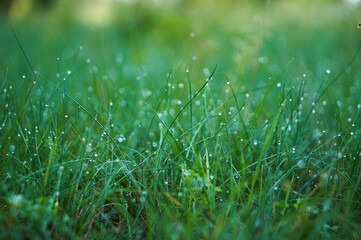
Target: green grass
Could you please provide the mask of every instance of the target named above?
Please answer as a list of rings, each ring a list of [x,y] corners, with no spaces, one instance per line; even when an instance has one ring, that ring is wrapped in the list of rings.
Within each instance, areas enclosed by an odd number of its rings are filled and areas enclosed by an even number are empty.
[[[360,55],[361,30],[357,29],[359,8],[336,3],[295,2],[291,3],[273,2],[269,5],[251,5],[244,2],[188,1],[182,4],[159,7],[149,3],[126,4],[114,7],[118,14],[109,25],[89,26],[73,18],[73,7],[59,4],[47,13],[39,13],[22,19],[4,18],[0,21],[0,112],[0,239],[50,238],[134,239],[361,239],[361,133],[360,129],[361,93]]]

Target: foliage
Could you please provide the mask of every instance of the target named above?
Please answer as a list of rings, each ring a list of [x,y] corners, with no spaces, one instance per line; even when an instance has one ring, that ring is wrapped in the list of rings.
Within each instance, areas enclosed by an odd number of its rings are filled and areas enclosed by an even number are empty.
[[[78,5],[58,5],[49,12],[17,19],[2,19],[0,25],[0,81],[0,151],[0,238],[9,239],[37,238],[42,239],[72,238],[139,239],[147,238],[166,239],[290,239],[340,238],[357,239],[361,237],[360,184],[361,178],[360,83],[360,32],[356,27],[357,7],[338,3],[275,2],[253,5],[244,1],[206,2],[188,1],[158,6],[151,3],[126,3],[105,7],[111,16],[101,23],[86,20]]]

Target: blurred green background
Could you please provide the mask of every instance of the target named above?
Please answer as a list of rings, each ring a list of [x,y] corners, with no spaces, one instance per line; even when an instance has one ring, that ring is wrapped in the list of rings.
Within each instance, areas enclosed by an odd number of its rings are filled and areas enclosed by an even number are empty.
[[[355,51],[361,40],[361,30],[356,27],[359,21],[360,5],[357,1],[275,1],[268,0],[250,1],[217,1],[213,0],[187,1],[163,1],[159,0],[137,1],[47,1],[15,0],[2,2],[2,19],[0,23],[0,53],[2,57],[0,61],[0,79],[5,76],[6,70],[11,78],[17,79],[24,74],[29,75],[30,71],[17,43],[10,26],[14,27],[23,45],[34,68],[51,80],[56,80],[57,73],[72,70],[72,78],[77,80],[70,83],[70,92],[86,99],[86,95],[80,92],[87,89],[95,76],[104,81],[97,90],[102,92],[102,101],[109,102],[111,97],[110,88],[114,86],[121,88],[137,79],[141,87],[156,92],[159,85],[164,83],[166,75],[171,71],[176,82],[186,82],[184,70],[190,68],[192,80],[196,87],[201,84],[215,65],[220,64],[217,73],[221,78],[214,83],[217,88],[224,88],[225,81],[231,81],[237,94],[250,89],[264,88],[270,76],[275,76],[289,61],[294,60],[289,69],[288,85],[299,84],[299,78],[304,74],[308,75],[309,83],[321,82],[324,77],[326,68],[334,73],[341,70]],[[344,82],[345,90],[352,86],[359,87],[361,81]],[[361,79],[360,73],[354,72],[351,79]],[[330,95],[351,93],[343,92],[330,90]],[[315,91],[314,84],[305,84],[311,91]],[[56,60],[59,56],[61,65],[60,69]]]
[[[23,69],[24,73],[28,73],[28,69],[11,30],[11,24],[19,36],[35,68],[50,78],[55,77],[57,70],[56,57],[62,58],[62,67],[71,69],[78,79],[87,78],[85,73],[89,72],[89,66],[86,61],[92,61],[90,65],[98,68],[98,74],[103,75],[114,81],[122,81],[119,76],[133,78],[143,73],[145,68],[148,76],[155,80],[162,79],[171,70],[176,74],[190,68],[195,79],[204,79],[203,70],[220,63],[219,73],[237,84],[237,88],[243,86],[247,88],[263,86],[270,75],[278,73],[290,59],[296,58],[291,70],[297,76],[308,72],[316,75],[323,74],[326,68],[339,69],[355,50],[361,39],[361,30],[356,28],[359,21],[360,4],[356,1],[273,1],[269,0],[249,1],[208,1],[163,1],[159,0],[137,1],[87,1],[15,0],[2,2],[0,53],[4,57],[0,58],[1,76],[8,67],[9,75],[14,77],[20,73],[11,69]]]

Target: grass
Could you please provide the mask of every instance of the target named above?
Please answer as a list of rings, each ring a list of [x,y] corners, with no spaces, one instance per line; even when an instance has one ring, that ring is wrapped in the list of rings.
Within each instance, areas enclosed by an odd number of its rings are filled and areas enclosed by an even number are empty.
[[[360,84],[360,31],[357,27],[359,7],[336,3],[286,2],[276,1],[268,5],[231,2],[189,2],[161,7],[148,3],[125,4],[114,7],[118,14],[111,24],[90,26],[74,17],[74,7],[59,4],[47,13],[40,13],[22,19],[4,18],[0,21],[0,90],[1,118],[0,136],[0,239],[40,238],[171,239],[359,239],[361,235],[360,183],[361,179]]]

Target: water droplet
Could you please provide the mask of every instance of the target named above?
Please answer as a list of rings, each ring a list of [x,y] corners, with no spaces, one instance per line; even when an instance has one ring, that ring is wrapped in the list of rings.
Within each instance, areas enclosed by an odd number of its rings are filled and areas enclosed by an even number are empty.
[[[86,148],[86,152],[88,153],[92,151],[92,148],[91,143],[89,143]]]
[[[10,150],[13,154],[15,150],[15,145],[10,145]]]
[[[208,68],[205,68],[204,67],[203,72],[206,77],[210,75],[210,72]]]
[[[122,135],[118,138],[118,142],[121,143],[126,140],[124,136]]]
[[[264,63],[265,62],[265,58],[263,57],[259,57],[258,60],[259,63]]]

